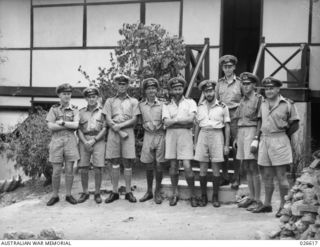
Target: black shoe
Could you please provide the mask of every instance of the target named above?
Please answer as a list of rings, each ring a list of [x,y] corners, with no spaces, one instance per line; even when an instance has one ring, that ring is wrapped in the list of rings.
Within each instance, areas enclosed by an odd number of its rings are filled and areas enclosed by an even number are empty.
[[[221,205],[219,201],[217,196],[213,196],[212,201],[213,208],[214,207],[220,207]]]
[[[65,197],[67,198],[65,198],[67,202],[70,202],[68,203],[75,205],[73,204],[77,204],[77,200],[71,195],[67,196]]]
[[[155,192],[154,200],[156,204],[161,204],[163,199],[162,198],[161,194],[159,193],[161,192]]]
[[[140,202],[144,202],[153,198],[153,193],[151,192],[146,192],[146,194],[138,201]]]
[[[246,208],[253,204],[254,202],[254,200],[250,198],[246,197],[248,198],[246,198],[240,202],[238,203],[238,207],[241,208]]]
[[[280,207],[275,215],[276,218],[280,218],[282,215],[281,210],[282,212],[283,207]]]
[[[47,202],[47,206],[51,206],[58,202],[59,202],[59,197],[58,196],[56,197],[51,197],[51,199]]]
[[[94,197],[95,202],[98,204],[102,203],[102,200],[100,194],[95,194]]]
[[[259,206],[253,210],[252,209],[252,213],[265,213],[272,212],[272,206],[268,206],[261,204],[263,205]]]
[[[231,189],[236,190],[240,189],[239,188],[239,183],[236,181],[231,184]]]
[[[207,205],[208,201],[207,195],[202,195],[200,200],[199,201],[199,206],[201,207],[205,207]]]
[[[81,193],[81,195],[77,202],[80,203],[82,203],[89,199],[89,194],[87,193]]]
[[[119,193],[117,193],[111,192],[108,198],[106,200],[105,198],[105,203],[112,203],[114,201],[119,199]]]
[[[230,183],[230,181],[224,178],[223,177],[220,181],[220,186],[223,186],[231,184]]]
[[[169,204],[171,206],[176,206],[179,199],[178,200],[178,196],[175,196],[171,197]]]
[[[250,206],[245,209],[248,211],[252,211],[257,208],[262,206],[264,204],[260,201],[254,201]]]
[[[198,207],[198,199],[197,201],[196,197],[191,197],[190,202],[191,206],[194,207]]]
[[[127,200],[132,203],[136,203],[138,201],[136,199],[132,193],[133,192],[128,192],[130,193],[126,193],[125,198]]]

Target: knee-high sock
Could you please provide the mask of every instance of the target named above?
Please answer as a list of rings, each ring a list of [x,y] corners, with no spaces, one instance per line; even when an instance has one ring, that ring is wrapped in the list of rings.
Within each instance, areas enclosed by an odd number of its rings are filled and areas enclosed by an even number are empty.
[[[94,169],[95,177],[95,194],[100,194],[100,191],[102,179],[102,173],[101,168],[96,168]]]
[[[87,168],[81,168],[80,172],[81,176],[81,182],[83,190],[84,193],[88,193],[88,184],[89,176],[89,172]]]
[[[250,199],[254,199],[255,197],[255,190],[253,177],[251,172],[247,171],[247,181],[249,190],[250,198]]]
[[[222,172],[222,176],[224,179],[229,181],[230,177],[229,179],[228,168],[228,159],[224,161],[221,166]]]
[[[213,176],[213,199],[218,200],[219,189],[220,183],[220,176]]]
[[[273,180],[269,180],[265,181],[265,200],[264,204],[268,206],[271,205],[271,202],[274,189],[274,185]]]
[[[281,202],[280,203],[280,207],[283,207],[285,202],[284,198],[288,193],[289,188],[289,184],[281,184],[279,181],[279,189]]]
[[[112,168],[112,177],[111,181],[112,179],[113,191],[114,193],[118,193],[118,187],[120,175],[120,165],[113,165]]]
[[[148,192],[152,192],[153,185],[154,173],[153,169],[148,169],[146,170],[147,186],[147,190]]]
[[[124,171],[124,175],[126,187],[126,191],[127,193],[131,192],[131,186],[132,172],[132,168],[125,168]]]
[[[186,180],[189,188],[190,193],[190,197],[194,197],[195,195],[194,187],[195,181],[194,176],[186,176]]]
[[[66,174],[65,176],[66,190],[66,194],[67,196],[71,195],[71,193],[73,182],[74,176],[71,174]]]
[[[240,185],[240,164],[239,160],[234,159],[236,160],[233,161],[234,167],[233,182],[238,182]]]
[[[52,185],[53,195],[54,197],[58,196],[59,191],[60,187],[61,177],[61,169],[55,169],[53,170],[52,179]]]
[[[202,195],[207,195],[207,177],[206,175],[204,176],[200,176],[200,180],[201,192]]]
[[[177,188],[179,179],[179,175],[177,174],[170,174],[171,182],[173,193],[173,195],[177,195],[178,193]]]
[[[163,175],[163,174],[162,170],[156,170],[156,183],[155,192],[159,192],[161,190],[161,186]]]
[[[255,192],[254,197],[256,201],[260,201],[261,185],[261,176],[259,175],[254,175],[253,178],[254,192],[254,194]]]

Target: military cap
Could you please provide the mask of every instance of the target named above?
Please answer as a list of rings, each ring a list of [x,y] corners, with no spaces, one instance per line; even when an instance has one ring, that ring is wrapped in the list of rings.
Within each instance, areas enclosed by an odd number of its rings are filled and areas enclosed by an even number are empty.
[[[215,81],[211,80],[204,80],[199,84],[198,88],[200,91],[204,91],[210,89],[215,89],[215,87],[217,83]]]
[[[270,86],[268,87],[280,87],[282,86],[282,82],[279,80],[272,77],[266,77],[268,78],[264,78],[262,81],[262,86],[266,87]]]
[[[148,87],[153,86],[154,86],[158,88],[159,86],[158,80],[154,78],[146,78],[148,79],[144,79],[142,82],[143,91],[144,90]]]
[[[173,77],[175,78],[171,78],[168,82],[168,87],[172,89],[173,88],[179,86],[185,87],[186,85],[186,80],[185,82],[184,78],[180,77]]]
[[[221,66],[225,64],[231,63],[232,65],[236,65],[238,61],[238,60],[235,56],[231,55],[226,55],[222,56],[219,60],[219,62],[220,66]]]
[[[119,74],[115,75],[113,79],[114,79],[114,82],[124,82],[129,83],[130,79],[129,77],[123,74]]]
[[[72,92],[72,86],[68,83],[64,83],[60,85],[56,88],[56,94],[60,94],[62,92]]]
[[[244,72],[240,74],[240,80],[243,82],[258,83],[259,83],[259,78],[255,75],[249,72]]]
[[[88,87],[83,90],[83,93],[84,97],[87,97],[91,95],[99,95],[99,91],[97,87],[91,86]]]

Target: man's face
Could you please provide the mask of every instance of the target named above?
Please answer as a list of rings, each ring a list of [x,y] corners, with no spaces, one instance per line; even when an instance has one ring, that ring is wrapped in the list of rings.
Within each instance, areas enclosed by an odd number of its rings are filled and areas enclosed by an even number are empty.
[[[224,75],[228,77],[233,75],[234,73],[235,67],[236,66],[230,63],[227,64],[224,64],[222,67],[223,73],[224,71]]]
[[[265,94],[266,98],[271,99],[275,99],[278,95],[280,91],[280,87],[268,86],[266,87],[265,88]]]
[[[183,86],[177,86],[173,88],[172,87],[172,91],[173,97],[175,97],[176,99],[180,99],[182,97],[184,89]]]
[[[122,94],[126,93],[128,89],[129,85],[128,83],[121,81],[117,83],[117,88],[119,93]]]
[[[205,99],[209,102],[212,102],[213,101],[215,97],[215,93],[214,89],[206,89],[208,90],[204,90],[204,93],[203,91]]]
[[[244,81],[246,82],[241,82],[242,90],[242,92],[246,95],[250,94],[254,89],[254,84],[250,82]]]
[[[148,86],[145,91],[147,97],[155,97],[157,92],[157,87],[155,86]]]
[[[58,94],[58,98],[59,97],[61,102],[64,104],[65,104],[69,103],[71,98],[72,94],[71,92],[62,92]]]
[[[98,100],[98,96],[96,95],[90,95],[85,98],[89,106],[95,106],[97,104]]]

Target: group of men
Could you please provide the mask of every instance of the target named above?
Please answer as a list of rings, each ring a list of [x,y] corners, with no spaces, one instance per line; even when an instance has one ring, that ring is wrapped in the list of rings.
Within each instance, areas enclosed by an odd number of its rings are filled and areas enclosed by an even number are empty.
[[[111,179],[113,188],[105,203],[110,203],[119,199],[118,187],[120,175],[120,164],[123,165],[126,190],[125,199],[133,203],[137,201],[131,190],[132,168],[133,161],[136,157],[134,129],[135,124],[140,120],[144,129],[144,137],[140,160],[146,167],[147,193],[138,201],[142,202],[152,199],[159,205],[163,199],[160,192],[163,175],[163,161],[169,161],[170,166],[169,171],[172,187],[172,196],[169,201],[171,207],[178,203],[179,160],[183,164],[185,176],[190,193],[190,203],[192,207],[204,207],[208,204],[207,187],[207,172],[210,164],[213,174],[212,182],[213,186],[212,203],[214,207],[220,207],[218,186],[229,183],[227,162],[230,148],[233,145],[234,173],[231,188],[238,189],[240,161],[245,167],[250,195],[237,205],[255,213],[272,212],[271,201],[274,188],[274,176],[278,179],[281,202],[276,217],[280,216],[289,187],[286,175],[287,166],[292,163],[292,152],[289,138],[299,128],[299,118],[294,103],[280,95],[281,81],[271,77],[262,80],[266,98],[255,92],[255,86],[260,82],[258,77],[248,72],[244,72],[238,78],[234,73],[238,59],[232,55],[224,55],[219,62],[225,76],[217,81],[203,80],[198,87],[202,92],[202,96],[198,104],[192,99],[183,96],[187,82],[181,77],[173,77],[167,82],[171,97],[168,102],[158,99],[159,82],[154,77],[142,80],[142,87],[145,98],[140,102],[127,94],[130,78],[124,75],[116,75],[113,80],[117,87],[117,95],[107,99],[103,107],[99,103],[99,90],[94,87],[87,87],[83,93],[88,105],[80,110],[70,104],[72,88],[69,84],[63,84],[56,88],[61,103],[50,108],[47,118],[48,126],[53,132],[49,153],[49,160],[53,165],[52,185],[54,194],[46,205],[51,206],[60,200],[58,194],[62,167],[65,163],[66,199],[71,204],[81,203],[89,199],[88,186],[88,174],[90,163],[94,165],[95,183],[95,202],[101,203],[100,189],[101,185],[101,170],[105,164],[105,159],[111,162]],[[83,192],[77,201],[71,194],[73,180],[73,165],[78,159],[80,170]],[[200,165],[201,198],[196,198],[195,187],[195,177],[192,167],[192,160],[198,161]],[[261,182],[260,173],[262,174],[265,187],[265,200],[263,204],[260,199]],[[79,144],[74,133],[77,129]],[[154,175],[156,184],[154,192],[153,187]],[[105,136],[108,129],[108,135],[105,143]]]

